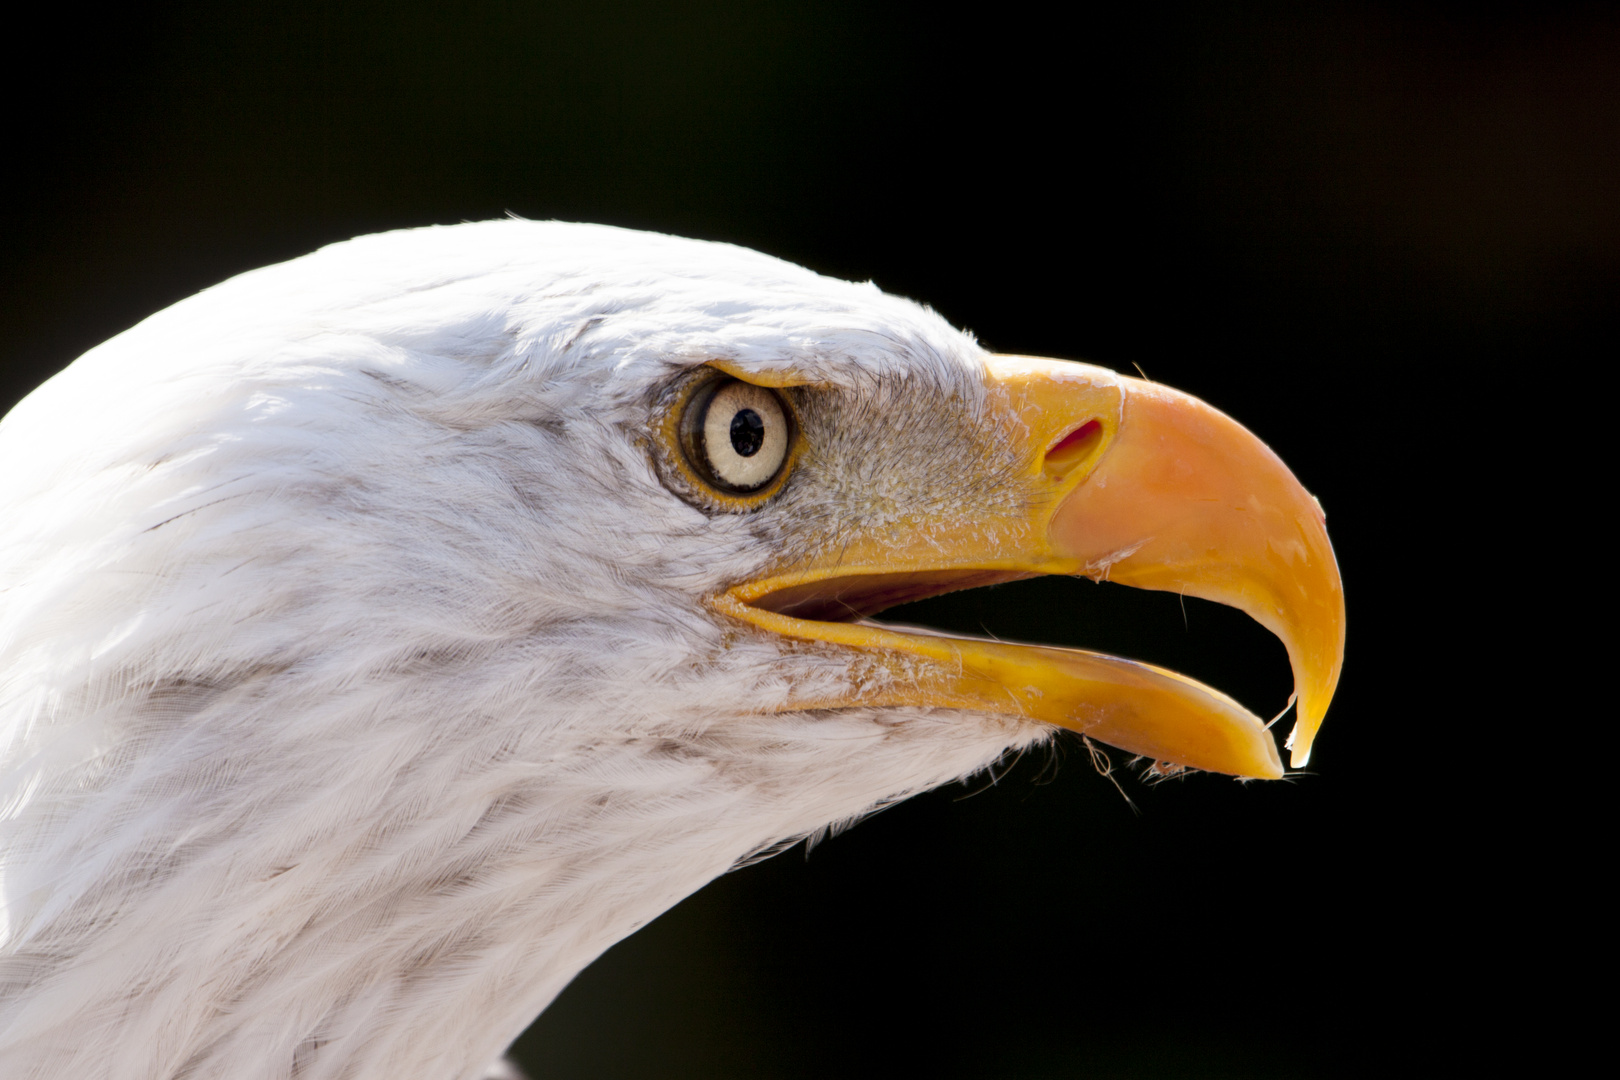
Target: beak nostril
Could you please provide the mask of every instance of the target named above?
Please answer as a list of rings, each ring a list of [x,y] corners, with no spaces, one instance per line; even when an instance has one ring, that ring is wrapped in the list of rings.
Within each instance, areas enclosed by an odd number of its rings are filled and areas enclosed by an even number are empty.
[[[1070,432],[1047,451],[1042,467],[1044,473],[1051,480],[1060,480],[1089,457],[1102,438],[1102,423],[1093,418]]]

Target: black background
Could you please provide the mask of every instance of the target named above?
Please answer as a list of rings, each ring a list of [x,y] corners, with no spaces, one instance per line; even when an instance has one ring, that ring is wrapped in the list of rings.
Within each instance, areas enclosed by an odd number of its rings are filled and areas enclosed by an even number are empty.
[[[62,6],[9,44],[8,195],[0,273],[0,404],[7,405],[89,346],[218,279],[360,233],[503,214],[597,221],[735,242],[926,301],[1000,351],[1083,358],[1182,387],[1225,409],[1270,442],[1325,504],[1347,587],[1350,635],[1344,679],[1308,777],[1266,786],[1206,777],[1115,791],[1073,741],[1015,764],[998,780],[915,798],[826,843],[726,877],[618,947],[580,977],[517,1047],[536,1077],[1317,1076],[1447,1071],[1514,1034],[1555,1039],[1535,1003],[1559,991],[1530,932],[1571,889],[1524,778],[1550,765],[1544,716],[1569,704],[1562,692],[1533,703],[1522,648],[1558,631],[1520,619],[1522,583],[1579,517],[1549,507],[1556,477],[1581,469],[1562,423],[1612,355],[1620,290],[1620,17],[1603,7],[1137,5],[1122,11],[990,5],[973,12],[769,2],[440,5],[398,3]],[[1281,647],[1242,616],[1215,606],[1074,581],[1040,581],[925,603],[901,618],[1150,658],[1212,682],[1269,715],[1290,684]]]

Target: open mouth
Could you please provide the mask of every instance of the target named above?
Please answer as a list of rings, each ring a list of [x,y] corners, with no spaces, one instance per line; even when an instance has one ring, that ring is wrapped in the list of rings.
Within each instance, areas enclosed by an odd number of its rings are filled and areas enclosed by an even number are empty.
[[[1286,656],[1278,640],[1240,610],[1193,597],[1101,584],[1079,577],[1008,571],[957,571],[930,573],[844,576],[787,588],[754,601],[757,607],[802,619],[829,622],[872,622],[897,631],[1091,650],[1167,668],[1222,689],[1261,716],[1275,717],[1293,692]]]
[[[1262,721],[1225,693],[1164,668],[1089,650],[1007,642],[916,627],[888,625],[868,618],[889,608],[958,591],[1039,576],[1039,572],[991,568],[846,574],[809,580],[759,583],[732,590],[716,605],[737,617],[784,636],[859,649],[870,656],[880,674],[868,674],[847,698],[800,703],[798,707],[917,706],[970,709],[1049,723],[1165,764],[1258,778],[1279,778],[1284,772],[1275,744]]]
[[[956,570],[841,575],[786,585],[751,600],[753,607],[798,619],[825,622],[856,622],[890,608],[958,591],[978,588],[1038,576],[1035,572],[1004,570]]]
[[[1342,666],[1344,621],[1342,589],[1320,506],[1267,447],[1233,420],[1187,394],[1080,365],[997,357],[990,373],[992,391],[1028,442],[1028,510],[1019,514],[943,520],[923,516],[878,535],[842,537],[835,550],[731,588],[710,602],[717,611],[783,637],[855,650],[865,659],[864,673],[843,697],[795,707],[920,706],[969,709],[1053,724],[1165,763],[1243,776],[1277,779],[1285,771],[1267,723],[1220,691],[1163,667],[1080,649],[1024,644],[883,624],[870,617],[897,605],[1042,575],[1076,576],[1215,601],[1246,613],[1283,642],[1293,668],[1298,717],[1288,743],[1294,768],[1304,765]]]

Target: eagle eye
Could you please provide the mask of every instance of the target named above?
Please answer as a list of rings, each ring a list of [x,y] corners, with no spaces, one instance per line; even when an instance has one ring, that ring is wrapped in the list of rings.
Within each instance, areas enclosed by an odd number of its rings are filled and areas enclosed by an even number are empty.
[[[730,378],[721,378],[704,385],[689,401],[681,422],[683,448],[692,467],[707,484],[726,494],[745,495],[761,491],[781,474],[793,444],[789,409],[774,391]]]

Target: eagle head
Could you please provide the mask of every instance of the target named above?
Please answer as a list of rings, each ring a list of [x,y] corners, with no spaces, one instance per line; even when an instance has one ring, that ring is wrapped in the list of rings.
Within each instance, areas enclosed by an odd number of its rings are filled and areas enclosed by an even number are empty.
[[[1170,671],[1089,652],[945,636],[871,621],[885,606],[1041,573],[1085,576],[1236,604],[1283,638],[1297,677],[1293,765],[1303,764],[1339,675],[1343,598],[1320,508],[1266,446],[1229,418],[1185,394],[1088,365],[990,354],[924,306],[735,247],[593,226],[511,220],[368,236],[236,278],[171,307],[88,353],[18,406],[0,427],[0,1069],[9,1077],[468,1077],[493,1058],[599,952],[730,867],[1069,730],[1170,764],[1260,778],[1284,772],[1267,726],[1227,696]]]

